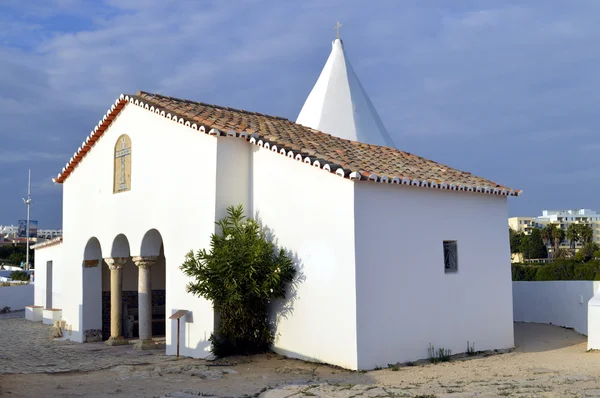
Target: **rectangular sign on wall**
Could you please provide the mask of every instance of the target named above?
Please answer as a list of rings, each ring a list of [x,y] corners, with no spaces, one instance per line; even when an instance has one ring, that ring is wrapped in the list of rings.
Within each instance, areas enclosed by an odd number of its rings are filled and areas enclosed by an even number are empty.
[[[18,237],[22,238],[26,238],[27,236],[26,225],[27,227],[27,220],[19,220],[18,223],[18,229],[17,233]],[[30,220],[29,229],[30,227],[29,236],[30,238],[34,238],[37,237],[37,231],[38,221],[36,220]]]

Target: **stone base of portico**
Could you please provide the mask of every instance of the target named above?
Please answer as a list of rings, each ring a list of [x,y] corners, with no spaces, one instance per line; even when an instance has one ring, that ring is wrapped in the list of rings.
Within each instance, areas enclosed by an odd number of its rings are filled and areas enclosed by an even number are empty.
[[[154,339],[141,339],[137,341],[133,344],[133,349],[140,350],[148,350],[158,348],[153,340]]]
[[[116,337],[110,337],[105,343],[106,345],[111,346],[127,345],[130,343],[124,337],[120,336]]]
[[[43,321],[43,311],[44,307],[42,306],[26,306],[25,311],[25,319],[36,322],[41,321]]]
[[[54,308],[47,308],[42,310],[42,320],[43,324],[49,325],[53,325],[55,321],[58,321],[62,319],[62,309]]]

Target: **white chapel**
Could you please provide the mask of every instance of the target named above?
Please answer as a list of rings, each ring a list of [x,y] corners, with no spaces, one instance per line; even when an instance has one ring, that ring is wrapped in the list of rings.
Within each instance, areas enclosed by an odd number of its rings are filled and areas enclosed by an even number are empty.
[[[181,355],[199,358],[210,356],[210,337],[216,323],[211,303],[186,292],[187,279],[179,268],[187,252],[208,247],[217,220],[225,216],[227,206],[242,204],[248,216],[257,216],[273,233],[279,246],[291,251],[298,272],[295,286],[286,299],[271,308],[277,326],[274,350],[284,355],[328,363],[351,369],[368,369],[427,357],[429,344],[459,353],[467,351],[467,340],[479,350],[508,348],[514,346],[509,239],[506,228],[507,198],[521,192],[397,149],[348,60],[340,37],[333,40],[331,53],[295,122],[280,117],[144,92],[118,97],[54,180],[63,190],[63,237],[35,246],[35,303],[28,311],[43,311],[43,317],[65,321],[64,338],[81,343],[104,340],[109,344],[132,344],[132,349],[152,348],[153,337],[165,337],[167,355],[176,354],[177,324],[168,317],[184,309],[179,335]]]

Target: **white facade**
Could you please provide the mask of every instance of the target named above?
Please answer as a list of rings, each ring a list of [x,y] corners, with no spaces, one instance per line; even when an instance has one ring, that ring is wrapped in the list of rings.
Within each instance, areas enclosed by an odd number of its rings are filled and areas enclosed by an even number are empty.
[[[426,357],[428,344],[464,352],[467,340],[475,343],[479,349],[512,347],[513,340],[508,238],[502,225],[506,215],[506,197],[475,193],[444,191],[373,183],[357,183],[319,170],[235,138],[208,136],[135,106],[127,106],[64,184],[64,243],[36,250],[36,305],[50,306],[62,309],[63,319],[71,326],[73,341],[84,341],[83,331],[101,328],[100,289],[108,284],[108,273],[98,268],[83,268],[83,260],[116,256],[157,254],[162,240],[166,262],[163,268],[167,316],[182,308],[190,311],[183,323],[181,354],[196,357],[207,356],[214,317],[210,303],[185,292],[186,278],[178,269],[188,250],[207,247],[215,222],[230,204],[241,204],[273,231],[279,245],[288,249],[298,265],[300,279],[291,300],[272,309],[278,320],[276,350],[287,355],[321,361],[357,370]],[[116,194],[112,192],[112,153],[117,138],[126,132],[132,139],[132,191]],[[446,238],[459,242],[459,273],[444,274],[442,244]],[[122,290],[136,290],[137,271],[132,264],[126,264]],[[174,354],[174,325],[166,329],[167,354]],[[46,272],[48,261],[54,262],[50,297],[47,291]],[[463,217],[467,214],[479,214],[495,221],[480,225],[478,217]],[[159,231],[157,242],[145,241],[154,231]],[[335,205],[325,205],[324,198],[335,198]],[[399,206],[413,211],[397,211]],[[97,239],[97,249],[89,247]]]
[[[324,362],[351,369],[365,369],[427,357],[429,343],[458,353],[466,351],[468,340],[479,349],[507,348],[513,345],[509,241],[506,232],[507,196],[520,193],[484,180],[436,182],[432,179],[368,175],[368,182],[358,169],[347,170],[265,142],[270,139],[234,130],[219,132],[125,96],[116,103],[57,178],[63,183],[63,243],[41,246],[36,251],[35,305],[60,309],[71,339],[82,343],[97,331],[106,329],[107,297],[117,291],[136,295],[142,276],[134,264],[134,257],[159,256],[151,269],[152,294],[164,291],[164,318],[182,309],[190,311],[182,319],[180,355],[202,358],[208,356],[215,319],[211,303],[186,292],[187,279],[179,268],[188,252],[208,247],[217,220],[223,217],[228,206],[242,204],[250,216],[256,216],[294,260],[298,273],[287,298],[272,305],[271,314],[277,322],[274,350],[289,356]],[[320,78],[300,115],[309,118],[319,113],[312,126],[332,135],[335,122],[353,135],[347,138],[367,142],[384,140],[387,133],[343,54],[340,40],[336,40],[324,84]],[[125,133],[131,141],[131,190],[113,194],[117,164],[115,158],[126,152],[114,149]],[[443,245],[447,239],[458,244],[458,271],[445,273]],[[166,319],[166,354],[176,354],[176,323]],[[275,125],[275,119],[256,118],[239,124]],[[238,111],[234,119],[245,119],[249,114]],[[176,103],[174,112],[181,113],[182,105]],[[392,158],[394,149],[384,148]],[[117,272],[124,278],[118,284]]]
[[[180,309],[190,310],[182,325],[180,355],[203,357],[208,354],[209,344],[208,339],[213,330],[213,313],[211,304],[186,292],[187,278],[177,270],[188,250],[206,247],[215,228],[217,139],[197,132],[135,106],[128,106],[118,117],[63,185],[63,243],[55,261],[53,286],[58,293],[53,293],[53,306],[62,309],[63,319],[73,327],[72,340],[83,342],[83,331],[101,329],[100,268],[83,268],[83,260],[127,256],[158,255],[162,244],[168,271],[164,278],[167,316]],[[132,141],[133,174],[131,191],[113,194],[113,152],[116,141],[121,134],[128,134]],[[127,263],[123,278],[124,290],[137,288],[137,270],[133,264]],[[43,277],[44,254],[50,247],[36,250],[36,278],[39,283]],[[166,324],[167,354],[175,354],[175,341],[171,336],[177,326]],[[87,245],[96,238],[100,249]],[[36,294],[36,305],[45,305]],[[84,305],[87,317],[82,316]],[[59,288],[68,284],[69,289]]]
[[[280,246],[286,248],[297,264],[299,280],[291,301],[280,303],[273,309],[277,316],[278,326],[275,350],[289,356],[334,364],[351,369],[357,369],[355,249],[354,228],[354,183],[261,148],[254,152],[254,171],[253,206],[266,226],[273,231]],[[335,198],[334,202],[329,203],[329,198]],[[291,175],[295,178],[285,178]]]
[[[507,203],[505,197],[489,197],[474,193],[423,190],[417,187],[407,187],[399,191],[396,186],[368,183],[355,186],[355,220],[358,345],[358,363],[362,370],[397,362],[427,358],[429,345],[449,349],[454,353],[466,352],[467,341],[475,344],[477,350],[508,348],[513,346],[513,329],[509,238],[503,226],[507,215]],[[457,241],[458,251],[458,273],[444,273],[443,240]],[[484,215],[489,222],[481,223]]]

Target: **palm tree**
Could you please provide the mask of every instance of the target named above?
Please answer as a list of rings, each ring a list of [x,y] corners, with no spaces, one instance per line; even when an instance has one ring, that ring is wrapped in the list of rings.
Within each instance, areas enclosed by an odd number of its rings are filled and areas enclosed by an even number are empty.
[[[587,225],[579,225],[579,229],[580,239],[585,243],[583,244],[592,242],[593,238],[593,231],[591,227]]]
[[[562,248],[563,249],[559,249],[555,254],[554,259],[569,259],[572,257],[572,253],[570,250]]]
[[[542,227],[541,233],[541,237],[545,245],[547,246],[551,245],[552,239],[553,241],[552,232],[555,227],[555,225],[551,223],[550,223],[543,228]]]
[[[570,224],[567,229],[566,233],[566,237],[569,241],[571,249],[574,249],[576,244],[579,240],[580,238],[578,225],[576,224]]]
[[[564,240],[565,236],[565,233],[562,228],[556,227],[552,230],[552,239],[554,243],[554,253],[557,253],[559,249],[560,245],[560,243]]]

